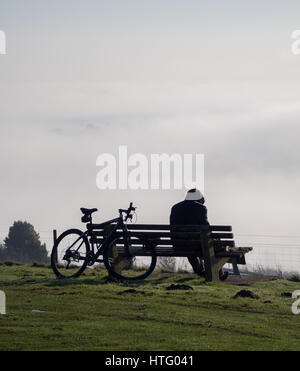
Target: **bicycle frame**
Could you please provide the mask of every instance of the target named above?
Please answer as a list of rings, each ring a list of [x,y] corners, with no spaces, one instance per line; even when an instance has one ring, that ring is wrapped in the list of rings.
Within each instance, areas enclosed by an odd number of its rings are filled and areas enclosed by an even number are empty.
[[[100,229],[113,223],[116,223],[112,230],[104,239],[101,243],[89,242],[92,248],[89,256],[85,258],[80,256],[79,260],[84,260],[89,259],[88,263],[90,266],[97,262],[103,262],[103,259],[98,259],[101,254],[102,256],[104,248],[110,244],[116,236],[114,235],[118,229],[123,229],[123,236],[125,247],[125,251],[128,251],[128,239],[127,241],[128,233],[127,227],[124,222],[123,217],[120,211],[120,217],[112,219],[97,225],[97,229]],[[82,245],[84,241],[83,237],[95,237],[92,227],[92,217],[91,222],[86,225],[87,229],[66,251],[66,253],[82,238],[82,242],[79,246],[75,251],[75,254],[79,250]]]

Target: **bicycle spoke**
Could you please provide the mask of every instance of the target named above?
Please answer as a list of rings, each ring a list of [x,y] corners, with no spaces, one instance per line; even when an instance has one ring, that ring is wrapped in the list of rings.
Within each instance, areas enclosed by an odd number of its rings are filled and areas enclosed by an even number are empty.
[[[146,278],[153,270],[156,263],[156,257],[154,249],[152,249],[143,241],[136,237],[128,241],[128,244],[125,244],[123,238],[116,239],[110,246],[105,249],[104,254],[104,263],[109,272],[114,276],[118,278],[132,280]]]
[[[83,271],[87,264],[87,255],[89,252],[89,244],[87,239],[81,231],[73,229],[65,232],[57,239],[56,243],[53,248],[51,256],[51,264],[54,272],[59,278],[75,277],[79,276]]]

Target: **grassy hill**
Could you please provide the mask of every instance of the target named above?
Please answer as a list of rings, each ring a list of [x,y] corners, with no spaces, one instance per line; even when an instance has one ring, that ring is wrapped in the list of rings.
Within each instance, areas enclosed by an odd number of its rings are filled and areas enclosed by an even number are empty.
[[[192,274],[154,274],[144,281],[132,284],[120,283],[106,283],[106,272],[89,269],[81,278],[72,280],[57,280],[50,269],[46,267],[33,267],[28,265],[12,266],[0,265],[0,289],[6,293],[7,305],[7,315],[0,315],[0,350],[300,350],[300,315],[293,315],[291,311],[292,298],[281,296],[285,292],[292,292],[300,287],[300,283],[283,280],[276,280],[265,282],[258,282],[246,287],[225,283],[207,283]],[[241,289],[251,290],[259,298],[232,298]],[[191,286],[191,290],[166,290],[172,284],[183,284]],[[40,313],[31,310],[45,311]]]

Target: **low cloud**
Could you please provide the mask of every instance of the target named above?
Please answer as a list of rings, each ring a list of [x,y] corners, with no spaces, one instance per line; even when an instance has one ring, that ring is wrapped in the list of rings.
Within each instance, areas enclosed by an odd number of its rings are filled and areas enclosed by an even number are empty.
[[[168,222],[170,206],[184,197],[184,191],[99,191],[96,186],[96,159],[99,154],[107,152],[117,154],[119,144],[127,145],[129,153],[170,153],[205,153],[205,189],[209,210],[210,220],[215,223],[236,224],[238,231],[247,231],[250,224],[253,229],[260,230],[262,225],[274,232],[281,226],[282,220],[281,214],[274,218],[275,203],[280,195],[285,195],[284,212],[290,214],[295,231],[299,213],[295,206],[300,200],[295,188],[299,184],[299,150],[296,143],[300,133],[297,123],[300,115],[289,94],[281,98],[281,105],[275,105],[268,95],[269,90],[266,86],[260,92],[260,102],[254,99],[255,86],[250,85],[249,93],[240,94],[241,84],[232,84],[231,94],[217,93],[216,84],[188,86],[184,84],[170,85],[130,86],[125,84],[87,85],[75,88],[71,85],[52,85],[11,87],[7,94],[1,88],[1,97],[4,101],[4,114],[1,120],[0,154],[2,159],[0,164],[2,197],[2,206],[5,211],[0,217],[1,224],[5,230],[16,219],[29,219],[40,229],[65,228],[72,225],[80,225],[80,206],[100,207],[99,220],[115,216],[117,209],[132,201],[139,205],[139,222]],[[296,90],[293,83],[291,90]]]

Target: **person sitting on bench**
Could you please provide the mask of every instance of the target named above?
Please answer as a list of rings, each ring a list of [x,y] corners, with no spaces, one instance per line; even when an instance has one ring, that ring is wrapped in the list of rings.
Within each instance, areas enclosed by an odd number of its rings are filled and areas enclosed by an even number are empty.
[[[200,191],[194,188],[188,191],[185,200],[181,202],[176,204],[172,207],[170,217],[171,235],[172,237],[172,225],[209,225],[207,217],[207,209],[204,205],[205,201],[204,197]],[[187,258],[195,273],[201,276],[205,276],[205,268],[203,262],[203,260],[199,257],[192,256]],[[228,272],[220,269],[219,274],[219,279],[224,280],[228,277]],[[176,242],[173,244],[175,251],[183,248],[179,246],[177,248]],[[175,238],[178,240],[178,237]]]
[[[207,217],[207,209],[205,205],[204,206],[205,201],[204,197],[198,189],[195,188],[188,191],[186,195],[185,200],[174,205],[171,210],[170,219],[170,225],[209,225]],[[204,266],[202,260],[198,257],[188,257],[189,262],[193,269],[194,273],[201,275],[204,273]],[[176,251],[176,242],[174,248]],[[172,226],[171,231],[172,233]],[[177,248],[180,249],[180,247]]]

